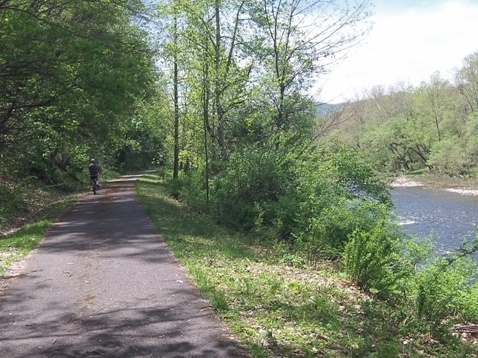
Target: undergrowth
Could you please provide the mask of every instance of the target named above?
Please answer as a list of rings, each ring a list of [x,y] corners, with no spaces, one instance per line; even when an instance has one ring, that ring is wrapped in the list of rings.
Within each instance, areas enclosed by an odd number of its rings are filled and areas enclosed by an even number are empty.
[[[412,306],[390,304],[357,288],[334,262],[322,261],[312,264],[298,253],[289,251],[283,244],[270,241],[266,242],[218,226],[207,217],[191,210],[184,204],[169,196],[164,184],[156,176],[147,176],[137,184],[137,190],[144,207],[168,245],[184,266],[219,315],[255,357],[475,357],[476,346],[449,332],[439,340],[431,334],[429,322],[417,318]]]
[[[11,266],[15,263],[21,260],[39,243],[46,231],[55,221],[64,212],[76,201],[76,195],[70,192],[60,191],[39,184],[35,185],[19,182],[19,183],[0,181],[0,278],[2,278]]]

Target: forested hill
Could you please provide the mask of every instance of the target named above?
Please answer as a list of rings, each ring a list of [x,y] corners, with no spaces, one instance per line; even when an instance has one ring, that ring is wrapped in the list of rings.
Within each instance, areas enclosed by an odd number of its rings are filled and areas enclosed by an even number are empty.
[[[453,81],[443,79],[438,72],[433,74],[428,82],[424,82],[418,87],[398,85],[391,88],[376,87],[366,92],[363,100],[347,104],[339,112],[335,111],[320,125],[327,129],[327,138],[330,143],[343,143],[359,150],[369,162],[374,164],[382,172],[403,172],[421,170],[455,176],[477,175],[478,169],[478,80],[476,74],[478,70],[478,52],[465,57],[461,68],[456,71]]]
[[[333,114],[338,111],[342,109],[346,106],[346,103],[333,104],[329,103],[318,103],[316,104],[317,110],[316,114],[320,117],[325,117]]]

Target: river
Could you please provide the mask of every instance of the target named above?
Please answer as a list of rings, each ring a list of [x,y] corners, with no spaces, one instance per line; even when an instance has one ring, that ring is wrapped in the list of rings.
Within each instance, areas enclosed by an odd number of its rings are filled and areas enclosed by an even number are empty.
[[[407,233],[421,237],[430,235],[434,235],[436,253],[443,253],[459,247],[465,238],[472,240],[475,236],[475,227],[478,222],[478,196],[474,195],[463,195],[458,193],[441,190],[428,189],[421,187],[397,187],[390,190],[395,204],[395,211],[399,223]]]

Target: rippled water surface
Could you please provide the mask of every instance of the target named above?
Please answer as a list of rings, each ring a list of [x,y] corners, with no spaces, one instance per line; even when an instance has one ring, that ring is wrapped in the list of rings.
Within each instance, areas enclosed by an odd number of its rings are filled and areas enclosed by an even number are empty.
[[[478,224],[478,196],[471,196],[439,190],[424,189],[420,187],[404,188],[400,187],[392,189],[391,193],[396,207],[395,211],[399,222],[408,233],[423,237],[432,234],[436,236],[436,248],[438,252],[444,252],[451,249],[459,247],[464,238],[472,239],[475,235],[475,225]]]

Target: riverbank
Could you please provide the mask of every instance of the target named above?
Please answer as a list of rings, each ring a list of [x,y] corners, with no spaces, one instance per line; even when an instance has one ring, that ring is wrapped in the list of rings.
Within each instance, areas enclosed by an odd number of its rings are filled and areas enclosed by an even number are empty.
[[[410,176],[403,175],[394,179],[391,184],[391,188],[400,187],[420,187],[457,193],[463,195],[467,195],[478,196],[478,178],[455,178],[435,176],[428,175]]]
[[[217,313],[249,350],[253,357],[262,358],[277,356],[286,357],[400,357],[471,357],[476,348],[473,344],[474,336],[466,336],[453,330],[450,321],[462,327],[462,322],[454,309],[447,315],[447,326],[431,335],[430,321],[416,313],[414,299],[398,301],[391,305],[357,288],[334,261],[320,260],[310,262],[297,251],[293,251],[279,242],[262,241],[258,238],[233,232],[215,224],[213,220],[188,209],[187,205],[171,198],[164,182],[151,174],[142,178],[137,185],[138,194],[153,223],[179,261],[184,266]],[[432,296],[424,291],[427,308],[426,314],[442,307],[444,288],[454,293],[459,291],[453,283],[439,281]],[[440,312],[432,313],[434,320]],[[448,302],[453,304],[449,295]]]

